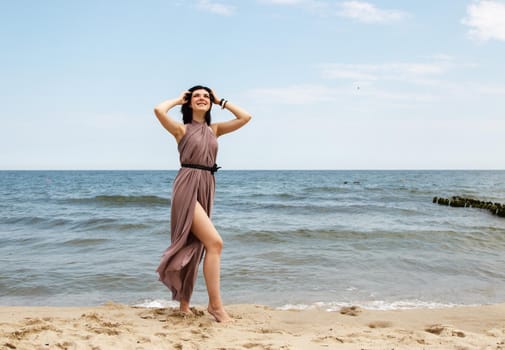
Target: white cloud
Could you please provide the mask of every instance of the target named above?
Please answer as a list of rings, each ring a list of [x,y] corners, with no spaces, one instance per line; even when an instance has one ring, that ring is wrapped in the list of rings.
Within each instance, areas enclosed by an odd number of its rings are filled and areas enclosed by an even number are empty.
[[[492,95],[505,97],[505,85],[491,84],[479,84],[474,86],[473,85],[473,90],[482,94],[488,95]]]
[[[316,14],[323,15],[327,15],[328,11],[327,10],[329,6],[328,2],[317,0],[260,0],[260,2],[273,5],[288,6],[292,6],[296,7],[301,8],[311,13]]]
[[[505,41],[505,3],[497,1],[483,1],[485,0],[475,2],[467,7],[467,17],[462,20],[462,23],[470,27],[469,34],[472,38],[483,40],[489,40],[493,39]]]
[[[269,3],[277,5],[297,5],[305,2],[305,0],[264,0],[261,2]]]
[[[261,0],[261,2],[270,4],[275,5],[300,6],[317,6],[324,5],[326,4],[322,1],[314,0]]]
[[[442,61],[446,61],[448,62],[450,61],[454,61],[454,57],[453,56],[441,53],[440,54],[436,54],[429,56],[428,56],[425,58],[438,60]]]
[[[361,81],[388,80],[409,80],[409,81],[428,78],[432,78],[440,75],[446,72],[450,66],[444,62],[437,62],[435,63],[397,63],[375,64],[326,64],[321,66],[322,74],[325,78],[336,79],[348,79]]]
[[[279,103],[300,105],[333,100],[340,94],[341,90],[319,85],[312,85],[307,84],[303,85],[296,85],[278,88],[261,88],[252,90],[248,93],[253,99],[268,100],[273,100]]]
[[[401,20],[408,16],[408,13],[397,10],[389,10],[379,9],[373,5],[373,4],[361,1],[345,1],[336,5],[340,9],[335,13],[333,9],[335,5],[327,1],[315,0],[260,0],[260,2],[275,5],[295,6],[309,11],[310,12],[323,16],[334,15],[352,18],[359,21],[369,23],[383,23]]]
[[[267,102],[275,101],[275,103],[293,105],[302,105],[313,104],[321,102],[340,102],[347,101],[350,97],[359,95],[363,98],[401,102],[423,102],[436,100],[438,97],[432,94],[420,93],[413,93],[402,91],[395,91],[381,90],[373,88],[368,88],[369,84],[365,83],[351,84],[347,86],[338,88],[321,85],[294,85],[285,87],[265,88],[260,88],[251,90],[246,94],[252,99]]]
[[[228,5],[222,3],[212,2],[209,0],[199,0],[197,6],[199,9],[205,11],[220,15],[226,16],[230,16],[234,14],[235,12],[235,7]]]
[[[324,102],[345,103],[359,100],[390,108],[401,108],[410,109],[416,106],[437,103],[443,100],[458,101],[468,101],[469,105],[479,97],[488,98],[494,98],[498,96],[505,96],[505,85],[501,84],[490,85],[467,81],[454,80],[453,71],[474,69],[475,65],[458,62],[452,57],[440,54],[426,57],[426,62],[391,62],[376,64],[354,64],[332,63],[322,64],[318,66],[321,76],[327,81],[314,84],[296,84],[288,86],[264,87],[248,91],[247,96],[267,104],[273,101],[280,104],[295,105],[309,105]]]
[[[386,10],[377,8],[371,3],[360,1],[346,1],[339,5],[340,9],[338,13],[339,16],[351,18],[361,22],[370,23],[383,23],[397,21],[401,20],[407,17],[408,13],[397,10]]]

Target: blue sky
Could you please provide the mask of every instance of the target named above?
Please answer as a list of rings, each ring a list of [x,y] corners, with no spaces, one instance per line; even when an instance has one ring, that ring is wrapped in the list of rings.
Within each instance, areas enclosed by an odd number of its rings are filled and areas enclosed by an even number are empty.
[[[178,169],[178,156],[175,140],[161,126],[152,112],[155,105],[165,99],[177,97],[183,90],[197,84],[209,85],[219,95],[243,107],[253,115],[252,122],[235,133],[221,137],[218,163],[225,169],[505,169],[505,1],[446,0],[406,1],[253,0],[135,1],[62,1],[4,1],[0,3],[0,126],[0,169]],[[230,113],[213,107],[213,121],[222,121],[233,117]],[[181,118],[177,108],[170,115]]]

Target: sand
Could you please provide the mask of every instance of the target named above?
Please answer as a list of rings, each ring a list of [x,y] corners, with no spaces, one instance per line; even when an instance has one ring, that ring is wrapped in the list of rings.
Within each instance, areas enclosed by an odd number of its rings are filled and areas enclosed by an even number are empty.
[[[175,309],[168,308],[158,309],[139,308],[119,304],[109,303],[99,307],[0,307],[0,349],[193,349],[280,349],[284,350],[343,349],[505,349],[505,304],[455,308],[384,311],[363,310],[356,307],[344,309],[339,312],[329,312],[320,310],[286,311],[259,305],[233,305],[226,307],[235,320],[234,324],[221,324],[216,322],[200,307],[194,309],[196,315],[190,317],[182,315]]]

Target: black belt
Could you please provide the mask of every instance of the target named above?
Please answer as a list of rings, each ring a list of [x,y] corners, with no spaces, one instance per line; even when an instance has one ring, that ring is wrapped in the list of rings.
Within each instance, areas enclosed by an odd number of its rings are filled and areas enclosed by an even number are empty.
[[[203,170],[210,171],[212,175],[220,169],[222,167],[217,166],[217,164],[215,164],[211,167],[205,166],[203,165],[193,164],[184,163],[180,165],[183,167]]]

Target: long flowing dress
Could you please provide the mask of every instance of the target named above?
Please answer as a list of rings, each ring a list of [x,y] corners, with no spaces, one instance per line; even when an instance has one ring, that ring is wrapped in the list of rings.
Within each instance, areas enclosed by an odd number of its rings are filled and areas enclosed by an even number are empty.
[[[158,268],[159,278],[172,292],[172,299],[177,300],[190,300],[196,280],[200,261],[202,260],[205,246],[192,234],[191,229],[195,207],[197,200],[210,218],[214,198],[215,186],[215,180],[210,171],[191,168],[182,167],[174,180],[171,201],[171,244],[163,254]],[[186,163],[208,166],[214,166],[218,147],[216,136],[207,124],[194,121],[186,125],[186,131],[178,146],[181,164]]]

